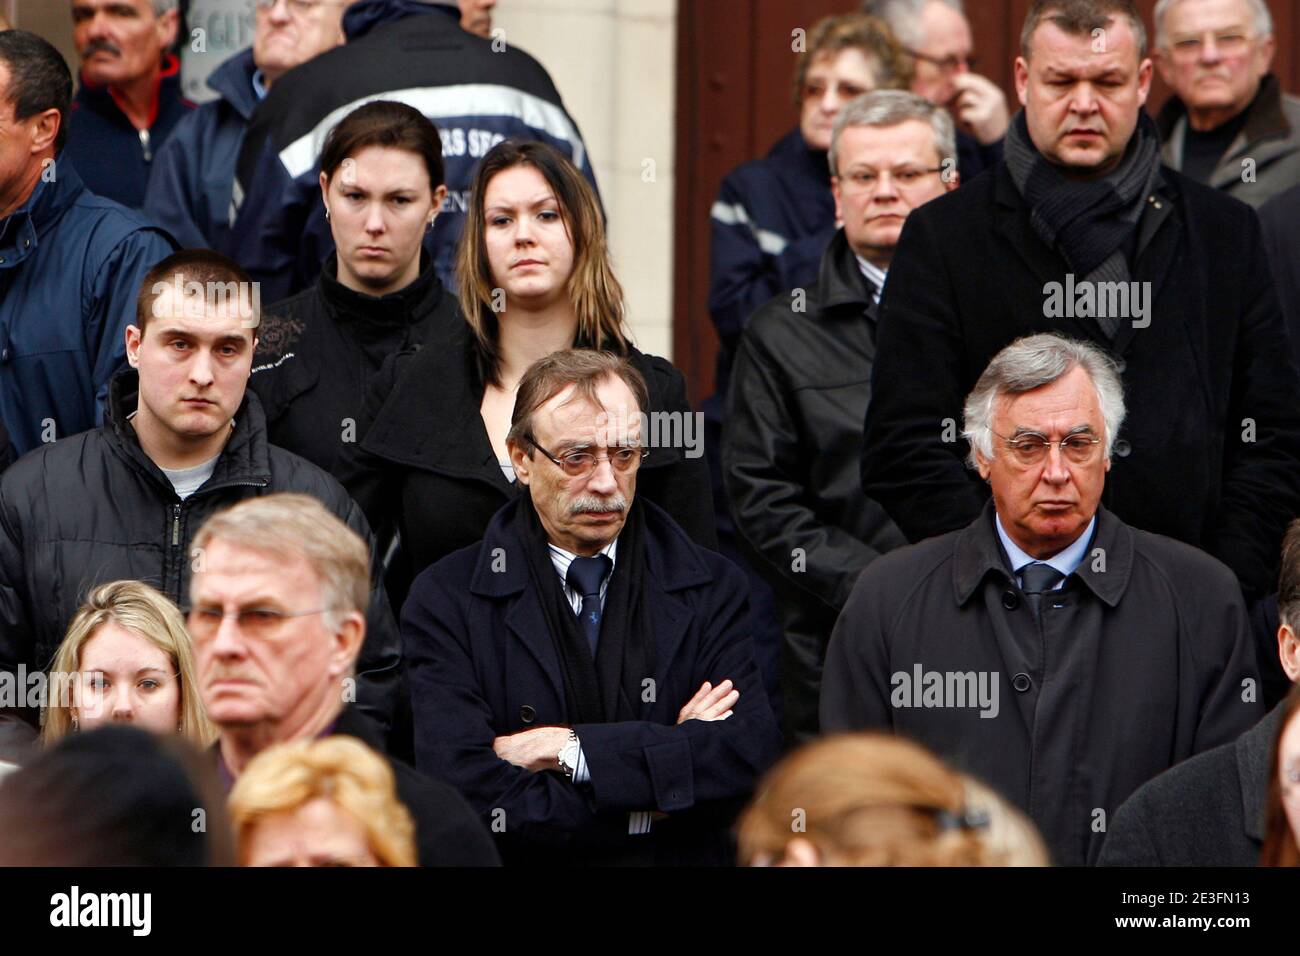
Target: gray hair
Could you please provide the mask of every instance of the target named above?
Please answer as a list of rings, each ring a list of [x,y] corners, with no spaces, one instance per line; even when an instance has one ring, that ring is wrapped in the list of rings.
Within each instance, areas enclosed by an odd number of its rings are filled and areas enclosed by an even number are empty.
[[[862,12],[874,15],[884,20],[892,32],[905,47],[917,49],[925,45],[926,39],[922,33],[920,22],[923,11],[932,0],[863,0]],[[964,11],[962,0],[935,0],[963,15]]]
[[[1079,366],[1088,374],[1096,392],[1104,420],[1106,457],[1110,455],[1126,414],[1122,385],[1116,365],[1110,357],[1093,345],[1053,334],[1038,334],[1019,339],[1002,349],[990,362],[965,402],[963,436],[971,446],[967,461],[971,468],[978,468],[977,452],[987,460],[994,457],[992,424],[998,399],[1006,395],[1023,393],[1055,382]]]
[[[1253,16],[1255,32],[1260,37],[1272,36],[1274,30],[1272,17],[1265,0],[1243,0]],[[1165,14],[1180,0],[1157,0],[1153,16],[1156,35],[1156,47],[1166,49],[1168,45],[1168,35],[1164,25]]]
[[[834,124],[828,158],[831,175],[838,176],[837,148],[842,132],[850,127],[892,127],[910,120],[918,120],[929,124],[941,166],[949,162],[956,164],[956,137],[953,119],[945,109],[914,93],[897,90],[876,90],[853,99],[841,109]]]
[[[179,8],[179,0],[152,0],[152,5],[155,16],[160,17],[169,12]]]

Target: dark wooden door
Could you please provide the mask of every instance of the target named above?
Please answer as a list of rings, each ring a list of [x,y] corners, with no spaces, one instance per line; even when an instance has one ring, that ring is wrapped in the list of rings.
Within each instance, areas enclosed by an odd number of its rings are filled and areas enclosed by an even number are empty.
[[[709,211],[725,174],[744,161],[763,155],[774,141],[794,126],[798,116],[790,95],[795,56],[792,51],[792,30],[809,28],[822,16],[854,10],[859,4],[837,0],[680,0],[678,19],[678,58],[674,281],[674,362],[686,375],[695,403],[712,393],[716,340],[707,311],[709,256]],[[1014,92],[1013,63],[1018,52],[1019,32],[1031,0],[967,0],[965,5],[973,30],[980,72],[1002,85],[1014,110],[1018,105]],[[1300,89],[1300,62],[1295,49],[1295,29],[1300,23],[1300,0],[1269,0],[1278,41],[1274,68],[1288,90]],[[1157,77],[1149,106],[1154,114],[1169,93]],[[1137,0],[1150,31],[1155,0]]]

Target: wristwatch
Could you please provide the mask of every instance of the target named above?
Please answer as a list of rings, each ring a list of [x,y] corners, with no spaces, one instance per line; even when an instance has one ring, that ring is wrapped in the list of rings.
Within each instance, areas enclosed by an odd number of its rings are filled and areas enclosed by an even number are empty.
[[[560,768],[568,780],[573,780],[577,768],[577,764],[580,747],[579,741],[575,731],[570,729],[568,738],[558,754],[557,758]]]

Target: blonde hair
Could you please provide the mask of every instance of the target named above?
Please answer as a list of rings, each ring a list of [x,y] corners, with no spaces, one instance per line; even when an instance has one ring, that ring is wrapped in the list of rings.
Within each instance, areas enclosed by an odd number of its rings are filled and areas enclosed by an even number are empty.
[[[253,831],[267,816],[294,811],[314,799],[325,798],[353,816],[365,828],[370,849],[383,866],[412,867],[417,865],[414,822],[407,808],[399,800],[393,771],[388,763],[358,739],[343,735],[314,740],[296,741],[270,746],[250,761],[230,792],[228,803],[237,845],[239,862],[243,866]]]
[[[887,735],[862,733],[826,737],[789,754],[770,772],[738,823],[739,856],[746,864],[783,858],[790,840],[800,836],[813,843],[826,864],[864,866],[978,866],[1047,865],[1047,855],[1030,822],[987,788],[951,769],[920,745]]]
[[[353,612],[366,614],[370,598],[370,557],[368,545],[362,538],[316,499],[304,494],[278,493],[248,499],[213,515],[202,525],[193,541],[192,554],[198,561],[207,546],[214,540],[284,559],[299,557],[307,561],[320,581],[326,626],[337,631],[341,616]]]
[[[145,639],[168,655],[176,668],[179,689],[180,733],[197,746],[206,747],[216,739],[216,729],[207,716],[198,689],[190,638],[180,611],[166,596],[143,582],[132,580],[120,580],[101,585],[92,590],[74,616],[54,657],[47,678],[47,700],[43,715],[42,739],[47,744],[53,744],[71,731],[71,703],[66,693],[68,676],[79,672],[84,646],[106,624],[113,623]]]
[[[476,168],[468,208],[457,251],[458,296],[461,310],[474,335],[480,374],[487,384],[499,384],[500,358],[498,349],[499,327],[493,300],[496,283],[487,253],[485,234],[485,192],[495,175],[520,165],[534,168],[551,188],[573,248],[573,267],[567,283],[567,291],[579,324],[573,348],[605,349],[627,356],[631,336],[626,326],[623,290],[614,273],[608,251],[604,220],[596,193],[578,169],[557,150],[542,142],[505,140],[491,148]]]

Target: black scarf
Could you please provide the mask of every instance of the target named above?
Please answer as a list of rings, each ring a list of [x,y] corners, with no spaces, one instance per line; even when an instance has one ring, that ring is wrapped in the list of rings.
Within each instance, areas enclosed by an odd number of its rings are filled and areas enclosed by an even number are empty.
[[[1143,110],[1123,159],[1114,171],[1098,179],[1082,181],[1068,179],[1036,149],[1029,136],[1023,109],[1019,111],[1009,127],[1004,146],[1004,156],[1013,181],[1031,208],[1031,224],[1038,237],[1064,257],[1076,276],[1093,281],[1127,281],[1130,275],[1124,251],[1134,236],[1146,196],[1160,166],[1160,140],[1153,120]]]
[[[646,680],[655,678],[655,638],[644,610],[645,552],[642,508],[634,499],[619,537],[616,560],[608,585],[595,661],[550,556],[547,535],[528,496],[522,496],[517,505],[519,523],[531,579],[559,657],[564,679],[567,715],[570,724],[597,723],[642,719],[654,697],[645,702]]]

